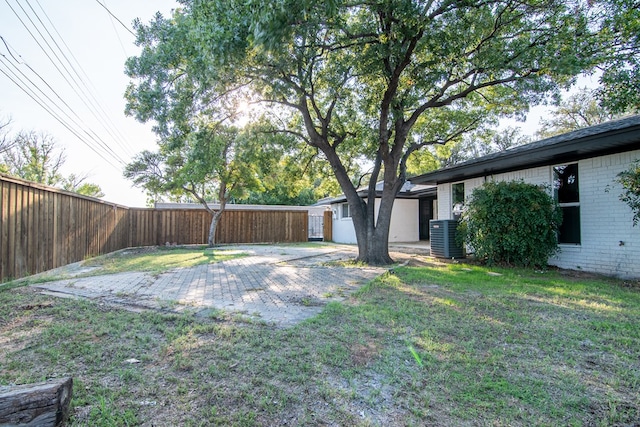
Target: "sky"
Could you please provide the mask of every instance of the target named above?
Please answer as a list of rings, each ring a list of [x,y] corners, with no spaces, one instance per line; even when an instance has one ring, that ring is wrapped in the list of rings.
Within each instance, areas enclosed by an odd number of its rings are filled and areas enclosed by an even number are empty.
[[[132,23],[136,17],[147,23],[159,11],[167,17],[179,5],[172,0],[48,0],[5,0],[0,3],[0,100],[0,118],[12,118],[11,132],[30,131],[45,132],[53,136],[59,146],[65,150],[66,162],[62,170],[63,175],[88,175],[87,182],[98,184],[105,194],[104,200],[132,207],[142,207],[146,205],[145,191],[135,187],[123,177],[123,167],[140,151],[157,149],[155,136],[151,130],[151,124],[142,124],[124,114],[125,104],[124,93],[130,79],[124,74],[125,58],[137,55],[140,50],[135,46]],[[68,114],[58,113],[68,125],[63,125],[21,89],[4,72],[17,82],[16,73],[24,82],[27,77],[37,84],[50,99],[41,94],[42,104],[58,106]],[[528,135],[535,133],[541,117],[549,114],[549,107],[535,107],[528,114],[526,123],[505,121],[503,125],[522,127],[523,134]],[[582,86],[591,84],[583,81]]]
[[[61,173],[66,176],[72,173],[88,175],[87,182],[99,184],[105,194],[104,200],[132,207],[146,206],[146,197],[143,190],[134,187],[123,176],[123,162],[128,163],[135,154],[145,149],[152,150],[156,149],[156,139],[149,124],[142,124],[124,114],[125,104],[124,95],[129,79],[124,73],[124,64],[127,57],[135,56],[139,51],[134,42],[132,23],[136,17],[147,23],[158,11],[167,16],[180,5],[171,0],[32,0],[5,0],[0,3],[0,101],[0,118],[11,118],[10,132],[29,131],[45,132],[53,136],[59,146],[64,148],[67,159]],[[29,87],[27,76],[51,98],[50,102],[41,92],[36,92],[47,105],[57,104],[61,109],[56,111],[69,128],[63,125],[9,79],[3,71],[19,82],[16,75]]]

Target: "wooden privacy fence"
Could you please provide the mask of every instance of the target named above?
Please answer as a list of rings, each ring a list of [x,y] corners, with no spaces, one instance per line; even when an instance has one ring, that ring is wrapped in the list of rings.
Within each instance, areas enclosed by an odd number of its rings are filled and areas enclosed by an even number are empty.
[[[52,188],[0,174],[0,282],[33,274],[128,247],[171,244],[206,244],[211,217],[205,210],[153,209],[137,209],[114,204]],[[304,211],[257,211],[236,210],[223,213],[216,235],[217,243],[249,243],[300,242],[307,241],[307,229],[308,213]]]
[[[304,211],[260,210],[225,210],[218,224],[215,237],[216,243],[258,243],[281,242],[300,242],[307,241],[307,229],[308,213]],[[171,244],[207,244],[211,215],[203,209],[143,209],[129,208],[129,217],[132,240],[137,243],[129,246],[141,246]]]

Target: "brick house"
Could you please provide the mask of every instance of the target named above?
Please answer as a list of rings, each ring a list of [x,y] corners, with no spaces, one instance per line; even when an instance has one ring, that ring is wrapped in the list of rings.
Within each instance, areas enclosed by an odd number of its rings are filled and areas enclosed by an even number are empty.
[[[475,188],[490,180],[522,180],[529,183],[548,186],[563,210],[563,222],[559,235],[560,252],[549,260],[549,264],[564,268],[581,270],[626,278],[640,277],[640,226],[633,227],[632,218],[633,214],[629,206],[619,200],[621,188],[615,181],[617,175],[631,166],[632,162],[640,158],[640,115],[598,125],[535,142],[479,158],[412,178],[411,183],[437,185],[437,217],[441,219],[454,219],[458,211]]]

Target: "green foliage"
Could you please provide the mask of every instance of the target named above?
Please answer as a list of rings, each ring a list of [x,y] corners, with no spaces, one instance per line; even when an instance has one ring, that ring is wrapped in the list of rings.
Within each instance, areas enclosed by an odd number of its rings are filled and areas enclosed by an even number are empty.
[[[488,182],[474,190],[463,215],[459,229],[465,242],[471,246],[475,252],[476,257],[490,264],[496,263],[519,266],[534,267],[546,266],[548,258],[557,251],[557,230],[561,222],[561,212],[553,199],[543,188],[522,182]]]
[[[207,207],[207,202],[215,200],[225,202],[235,198],[242,198],[248,189],[261,186],[255,174],[253,157],[262,153],[249,138],[234,127],[219,125],[203,127],[187,134],[181,142],[164,143],[158,152],[145,151],[137,155],[133,162],[125,167],[124,176],[133,181],[134,185],[145,188],[149,193],[157,195],[169,194],[173,196],[190,196]]]
[[[522,135],[519,128],[508,127],[498,131],[488,128],[482,128],[465,135],[461,139],[449,142],[446,145],[437,147],[436,155],[440,162],[442,167],[446,167],[493,153],[502,151],[531,142],[530,138]]]
[[[636,160],[632,164],[630,168],[618,174],[616,181],[623,186],[623,192],[619,195],[620,200],[626,203],[633,210],[633,225],[636,226],[640,220],[640,160]]]
[[[61,183],[63,178],[59,171],[65,160],[64,152],[58,148],[54,139],[52,136],[44,133],[40,134],[33,132],[20,132],[15,136],[12,149],[4,153],[3,159],[9,174],[23,179],[47,185],[55,186]]]
[[[0,164],[0,172],[31,181],[61,188],[65,190],[88,196],[99,198],[105,196],[100,187],[96,184],[85,182],[87,176],[71,174],[66,178],[59,172],[66,159],[63,149],[59,148],[55,139],[47,133],[25,132],[19,132],[14,138],[1,133],[7,125],[0,122],[0,151],[3,155]]]
[[[583,128],[603,123],[620,117],[621,115],[612,112],[598,104],[597,93],[586,88],[582,88],[576,93],[561,101],[551,113],[551,118],[540,120],[541,129],[538,131],[536,136],[541,139],[550,137],[562,134]]]
[[[327,163],[320,159],[317,152],[300,140],[289,134],[283,133],[263,116],[262,121],[245,126],[244,131],[250,134],[260,155],[255,157],[255,173],[262,186],[248,190],[243,198],[234,198],[234,203],[277,205],[309,205],[324,197],[331,196],[339,194],[339,186],[331,172],[327,167]],[[353,173],[359,173],[358,169],[356,164]]]
[[[608,59],[603,66],[603,72],[600,80],[601,86],[598,92],[598,97],[603,107],[615,113],[640,112],[640,9],[637,0],[601,0],[602,7],[608,12],[604,14],[601,33],[610,39]]]
[[[102,191],[99,185],[91,183],[85,181],[87,177],[86,175],[78,175],[72,174],[62,180],[62,189],[73,192],[90,197],[101,198],[105,195]]]

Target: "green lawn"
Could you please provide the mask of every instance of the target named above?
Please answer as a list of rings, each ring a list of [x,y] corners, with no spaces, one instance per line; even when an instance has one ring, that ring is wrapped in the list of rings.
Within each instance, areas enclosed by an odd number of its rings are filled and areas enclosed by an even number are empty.
[[[93,274],[109,274],[127,271],[145,271],[159,274],[173,268],[192,267],[203,264],[214,263],[246,256],[246,253],[216,249],[209,249],[205,247],[189,248],[163,247],[155,247],[125,250],[106,255],[93,258],[84,262],[83,266],[99,268]]]
[[[488,269],[462,264],[449,264],[436,267],[401,267],[366,286],[345,303],[330,303],[320,315],[288,330],[244,322],[220,311],[208,318],[152,312],[134,313],[86,301],[58,299],[23,288],[0,290],[0,384],[33,382],[69,375],[75,377],[72,425],[110,426],[121,425],[296,425],[313,426],[336,425],[387,426],[394,425],[545,426],[552,425],[617,426],[635,425],[640,419],[640,288],[637,283],[550,272],[491,269],[501,276],[488,275]],[[127,363],[133,357],[141,363]]]

